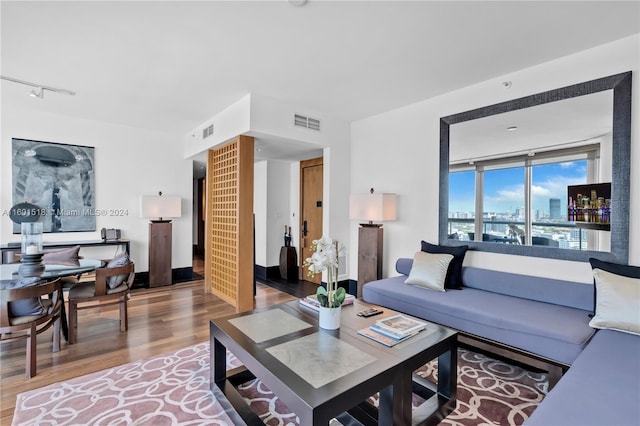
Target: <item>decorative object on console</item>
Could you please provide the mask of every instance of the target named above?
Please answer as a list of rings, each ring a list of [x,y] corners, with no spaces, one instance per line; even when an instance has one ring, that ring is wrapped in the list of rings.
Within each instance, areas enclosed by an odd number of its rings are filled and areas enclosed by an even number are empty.
[[[298,279],[297,255],[296,248],[291,245],[292,238],[291,235],[291,226],[284,225],[284,246],[281,247],[279,259],[279,267],[280,277],[287,280]]]
[[[121,231],[120,229],[108,228],[102,228],[101,231],[101,239],[105,241],[112,241],[119,240],[121,237]]]
[[[313,240],[310,250],[314,252],[313,255],[305,260],[304,266],[308,268],[308,274],[313,275],[317,273],[327,272],[327,283],[326,288],[319,286],[316,294],[318,302],[320,303],[319,312],[319,319],[320,327],[326,329],[338,329],[340,326],[341,306],[345,299],[346,293],[345,289],[338,286],[338,260],[340,256],[344,256],[346,248],[343,244],[339,245],[330,238],[323,236],[320,240]]]
[[[444,253],[453,255],[445,281],[445,289],[459,289],[463,286],[462,279],[462,268],[465,255],[468,249],[468,245],[456,246],[444,246],[431,244],[425,241],[421,241],[421,251],[429,253]]]
[[[382,224],[373,222],[391,221],[397,219],[396,194],[390,193],[375,193],[372,187],[369,194],[351,194],[350,199],[349,213],[350,219],[367,220],[369,223],[361,223],[359,228],[358,259],[358,273],[357,296],[362,297],[362,287],[365,283],[382,278],[383,242],[383,235]]]
[[[177,196],[163,196],[162,191],[156,196],[141,196],[140,201],[140,217],[152,218],[149,224],[149,287],[154,287],[172,284],[171,252],[172,240],[172,225],[170,220],[165,218],[173,218],[181,216],[181,198]]]
[[[432,290],[445,292],[445,280],[452,261],[455,256],[445,253],[429,253],[421,251],[415,253],[413,264],[408,277],[405,281],[405,284],[417,285]]]
[[[21,253],[31,255],[41,253],[43,252],[43,244],[42,240],[43,226],[41,222],[28,222],[21,224]]]
[[[42,223],[38,222],[25,222],[21,224],[22,235],[21,248],[21,264],[18,268],[19,275],[22,277],[38,277],[44,272],[45,267],[42,261],[43,254],[42,245]]]

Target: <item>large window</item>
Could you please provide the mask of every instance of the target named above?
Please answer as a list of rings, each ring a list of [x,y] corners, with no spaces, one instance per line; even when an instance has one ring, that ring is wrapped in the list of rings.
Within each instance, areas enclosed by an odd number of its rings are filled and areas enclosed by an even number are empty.
[[[578,250],[593,250],[598,244],[598,231],[577,228],[575,223],[567,220],[567,187],[597,181],[599,144],[583,146],[551,151],[451,165],[449,176],[449,239],[480,241],[494,243],[545,246],[557,247]]]

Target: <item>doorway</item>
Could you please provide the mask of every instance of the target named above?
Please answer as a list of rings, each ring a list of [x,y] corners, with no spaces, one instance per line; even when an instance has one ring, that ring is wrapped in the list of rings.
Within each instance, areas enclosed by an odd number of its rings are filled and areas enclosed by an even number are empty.
[[[320,285],[322,278],[322,274],[318,274],[308,275],[308,267],[303,266],[305,259],[311,256],[310,248],[313,240],[321,238],[323,231],[322,227],[323,209],[323,158],[320,157],[300,162],[300,240],[299,244],[300,250],[300,273],[299,278]]]

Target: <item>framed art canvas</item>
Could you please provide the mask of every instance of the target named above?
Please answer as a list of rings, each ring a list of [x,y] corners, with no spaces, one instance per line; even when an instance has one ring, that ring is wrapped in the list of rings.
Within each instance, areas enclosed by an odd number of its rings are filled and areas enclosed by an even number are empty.
[[[43,233],[95,231],[94,156],[94,148],[91,147],[12,138],[12,186],[13,196],[12,219],[14,223],[13,233],[20,233],[21,223],[39,221],[43,223]]]

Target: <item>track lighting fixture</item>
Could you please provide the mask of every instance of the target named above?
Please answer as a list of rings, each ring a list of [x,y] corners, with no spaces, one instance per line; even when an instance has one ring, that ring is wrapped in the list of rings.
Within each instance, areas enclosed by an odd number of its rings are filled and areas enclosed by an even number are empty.
[[[42,88],[37,88],[30,91],[29,96],[33,97],[42,98],[40,99],[44,98],[44,92]]]
[[[22,80],[11,77],[5,76],[0,76],[1,79],[20,84],[26,85],[35,88],[29,92],[29,96],[33,97],[44,98],[44,91],[46,90],[57,93],[62,94],[73,96],[75,95],[75,92],[64,89],[56,88],[49,86],[43,85]]]

